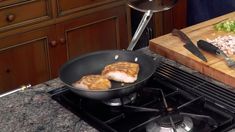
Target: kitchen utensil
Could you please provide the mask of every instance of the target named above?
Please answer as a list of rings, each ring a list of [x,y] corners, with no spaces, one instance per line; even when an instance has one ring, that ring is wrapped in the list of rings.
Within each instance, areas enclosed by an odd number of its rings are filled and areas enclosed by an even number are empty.
[[[114,50],[100,51],[84,55],[69,61],[61,68],[59,76],[62,81],[74,92],[83,97],[99,100],[105,100],[122,97],[136,91],[140,86],[146,82],[149,77],[151,77],[155,70],[155,64],[154,60],[150,57],[141,53],[132,51],[144,29],[151,18],[153,12],[157,12],[169,9],[175,4],[177,0],[164,0],[164,2],[160,0],[129,0],[128,3],[129,6],[140,11],[145,12],[145,13],[131,41],[127,49],[130,51],[120,50]],[[92,74],[100,74],[103,68],[107,65],[118,61],[122,61],[135,62],[140,65],[140,70],[138,75],[138,79],[133,83],[122,86],[123,83],[113,81],[111,89],[107,90],[86,90],[73,87],[71,84],[78,80],[85,75]]]
[[[149,77],[151,77],[155,70],[155,61],[150,57],[144,54],[138,52],[121,50],[109,50],[105,51],[100,51],[87,54],[74,59],[69,61],[65,64],[62,67],[60,71],[60,79],[74,92],[83,97],[99,100],[104,100],[121,97],[125,95],[127,95],[133,92],[139,88]],[[121,82],[118,82],[112,81],[112,85],[111,89],[105,90],[86,90],[73,87],[72,83],[80,79],[85,75],[94,74],[101,74],[102,69],[107,65],[118,61],[125,61],[138,63],[140,67],[140,69],[137,80],[134,83],[126,84],[125,83],[123,87]]]
[[[226,62],[226,64],[230,67],[235,67],[235,61],[233,60],[229,57],[221,50],[219,48],[208,42],[203,40],[199,40],[197,43],[198,47],[210,53],[222,56]]]
[[[29,85],[24,85],[19,88],[16,89],[2,94],[1,93],[0,98],[14,93],[20,91],[24,91],[26,89],[31,87],[31,84],[27,84]]]
[[[207,59],[206,58],[200,51],[193,43],[189,37],[184,33],[181,31],[177,29],[173,29],[172,34],[173,35],[179,37],[181,40],[182,41],[186,44],[183,46],[193,54],[202,60],[206,62],[207,62]]]
[[[175,5],[178,0],[129,0],[128,3],[128,5],[132,8],[141,12],[144,12],[144,14],[136,30],[135,34],[134,34],[132,39],[127,49],[132,51],[136,44],[143,32],[151,18],[153,14],[153,13],[167,10],[171,8]]]
[[[130,94],[132,92],[133,92],[151,76],[155,70],[154,60],[150,57],[141,53],[126,51],[111,50],[109,51],[102,51],[88,54],[77,58],[68,62],[61,68],[60,73],[60,78],[65,84],[69,86],[70,89],[79,95],[88,98],[102,100],[115,98]],[[135,62],[140,65],[140,70],[137,81],[133,83],[129,84],[125,84],[125,86],[122,86],[122,83],[116,82],[112,82],[112,88],[108,90],[98,91],[94,91],[86,90],[73,87],[71,84],[78,80],[83,76],[89,74],[99,74],[106,65],[116,62],[117,61],[124,61]],[[145,13],[131,41],[127,49],[128,50],[133,50],[140,36],[151,18],[153,12],[157,12],[169,9],[175,4],[177,0],[168,0],[164,2],[160,2],[159,0],[129,0],[128,3],[129,6],[137,10],[141,11]]]

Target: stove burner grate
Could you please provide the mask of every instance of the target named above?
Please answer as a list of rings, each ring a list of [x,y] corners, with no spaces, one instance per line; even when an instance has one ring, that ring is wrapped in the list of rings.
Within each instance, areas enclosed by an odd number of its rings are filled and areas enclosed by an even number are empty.
[[[217,104],[223,107],[224,107],[235,114],[235,92],[229,89],[224,88],[220,86],[207,81],[204,79],[194,75],[186,72],[180,69],[174,67],[168,64],[164,63],[162,63],[158,68],[156,73],[155,74],[157,80],[167,80],[167,83],[174,83],[174,85],[176,85],[182,88],[187,91],[192,92],[198,95],[206,97],[208,99],[209,99],[214,102],[217,102]]]
[[[149,123],[146,127],[146,131],[149,132],[175,132],[173,131],[178,132],[190,132],[193,128],[193,121],[190,117],[184,116],[178,114],[176,115],[168,116],[158,119],[161,121],[154,121]],[[174,122],[175,125],[172,126],[172,125],[171,121],[169,120],[173,120],[172,122]],[[162,119],[165,120],[163,125],[162,123]]]
[[[111,106],[119,106],[127,104],[132,103],[134,102],[137,96],[137,93],[133,93],[129,95],[121,98],[117,98],[104,101],[102,102],[105,104]]]
[[[187,130],[191,130],[191,132],[198,132],[196,131],[205,132],[221,132],[233,124],[235,119],[233,113],[216,104],[217,101],[211,100],[205,94],[201,94],[197,88],[203,85],[209,83],[202,79],[180,70],[167,64],[162,64],[157,70],[155,74],[151,77],[146,86],[138,91],[134,100],[126,103],[122,103],[122,105],[114,106],[107,105],[102,102],[82,98],[77,95],[65,87],[49,92],[52,96],[52,98],[97,129],[101,131],[114,132],[146,132],[148,127],[159,125],[163,129],[178,130],[182,126],[181,128]],[[232,97],[230,93],[228,98]],[[210,93],[207,94],[210,98]]]
[[[181,124],[182,124],[183,120],[184,122],[184,117],[182,115],[178,114],[170,114],[162,117],[157,121],[160,126],[163,127],[173,127],[174,125],[177,126]]]

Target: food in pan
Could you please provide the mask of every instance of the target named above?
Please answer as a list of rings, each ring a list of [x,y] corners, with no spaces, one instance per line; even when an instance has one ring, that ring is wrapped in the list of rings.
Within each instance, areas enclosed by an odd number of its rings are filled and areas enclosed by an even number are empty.
[[[74,87],[79,88],[90,90],[106,90],[110,88],[111,88],[111,82],[105,77],[101,75],[88,75],[84,76],[79,80],[74,83],[73,84]]]
[[[123,62],[118,62],[107,65],[102,72],[102,75],[108,78],[108,79],[120,82],[128,83],[132,83],[136,81],[137,79],[138,74],[139,70],[139,64],[130,62],[126,62],[122,61]]]

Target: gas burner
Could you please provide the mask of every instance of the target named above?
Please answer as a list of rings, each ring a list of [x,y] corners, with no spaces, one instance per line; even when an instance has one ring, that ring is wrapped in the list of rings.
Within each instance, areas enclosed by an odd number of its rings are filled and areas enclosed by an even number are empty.
[[[183,116],[181,115],[176,114],[174,115],[168,115],[161,118],[160,117],[159,124],[160,126],[165,127],[172,127],[172,123],[174,123],[174,125],[178,125],[182,123],[183,119]]]
[[[193,128],[193,122],[191,118],[186,116],[184,116],[177,114],[173,114],[175,115],[169,115],[162,117],[160,117],[160,119],[149,123],[146,127],[146,131],[149,132],[188,132],[192,130]]]
[[[233,130],[229,130],[228,132],[235,132],[235,129],[231,129]]]
[[[135,94],[134,92],[133,94],[131,94],[122,98],[117,98],[109,100],[103,101],[103,103],[109,106],[120,106],[125,105],[131,103],[133,103],[135,100],[137,96],[136,92]]]

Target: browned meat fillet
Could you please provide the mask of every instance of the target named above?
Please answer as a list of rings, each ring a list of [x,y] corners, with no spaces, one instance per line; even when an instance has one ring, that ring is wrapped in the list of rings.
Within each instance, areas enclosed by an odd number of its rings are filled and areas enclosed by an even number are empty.
[[[111,83],[106,77],[99,75],[86,75],[88,76],[84,76],[79,80],[74,83],[73,84],[74,87],[79,88],[90,90],[106,90],[110,88],[111,88]]]
[[[103,71],[102,70],[102,75],[108,78],[108,79],[120,82],[128,83],[132,83],[136,81],[137,79],[138,74],[139,70],[139,64],[130,62],[115,62],[117,63],[110,64],[106,66],[105,67]]]

